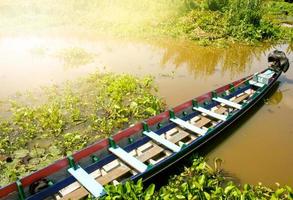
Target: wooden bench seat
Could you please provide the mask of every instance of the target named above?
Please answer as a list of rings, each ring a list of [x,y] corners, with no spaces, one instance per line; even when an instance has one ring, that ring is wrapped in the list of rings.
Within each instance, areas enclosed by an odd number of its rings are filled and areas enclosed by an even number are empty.
[[[129,167],[124,165],[119,165],[121,166],[114,168],[116,169],[111,170],[106,174],[104,176],[100,176],[95,179],[100,183],[100,184],[105,185],[111,182],[127,173],[131,171],[131,167],[130,169]],[[137,159],[143,162],[145,162],[162,152],[165,150],[154,143],[153,146],[142,154],[138,156],[137,155]],[[89,194],[88,193],[87,190],[82,187],[79,187],[79,188],[66,195],[59,199],[65,200],[74,199],[79,199],[84,197]]]
[[[240,103],[247,98],[248,98],[249,94],[245,93],[241,95],[242,96],[236,97],[233,101],[233,102],[238,103]]]

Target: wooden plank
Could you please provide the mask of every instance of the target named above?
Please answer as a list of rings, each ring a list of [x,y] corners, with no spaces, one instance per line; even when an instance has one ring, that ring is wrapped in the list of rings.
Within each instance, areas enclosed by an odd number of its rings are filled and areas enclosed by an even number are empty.
[[[197,121],[195,123],[196,126],[201,128],[207,124],[211,122],[211,120],[210,119],[203,116],[201,116],[201,118]]]
[[[107,184],[122,176],[132,170],[127,166],[122,165],[108,172],[106,175],[96,178],[97,181],[103,185]],[[165,150],[157,145],[153,145],[152,147],[145,152],[136,158],[142,162],[144,162],[152,158],[160,153],[164,151]],[[75,199],[79,199],[85,197],[87,194],[88,196],[88,191],[82,187],[79,187],[79,188],[72,192],[66,195],[61,198],[63,200]]]
[[[57,195],[56,199],[62,199],[59,197],[65,196],[70,193],[81,187],[81,186],[77,181],[73,183],[60,190],[59,189],[58,197]]]
[[[193,109],[206,114],[216,119],[218,119],[224,121],[227,119],[227,116],[226,116],[222,114],[217,113],[210,110],[206,109],[202,107],[193,107]]]
[[[235,98],[233,101],[233,102],[238,103],[240,103],[244,100],[250,95],[246,93],[242,93],[244,94],[240,96]]]
[[[222,103],[229,106],[237,109],[241,109],[242,107],[240,104],[236,103],[220,97],[215,97],[217,98],[213,98],[213,100],[218,102],[221,103]]]
[[[138,156],[137,155],[137,159],[141,161],[141,162],[145,162],[155,156],[164,151],[165,150],[157,145],[153,145],[152,147],[142,154]]]
[[[171,118],[170,120],[176,124],[186,129],[192,131],[190,132],[196,133],[202,135],[206,133],[206,131],[187,122],[179,118]]]
[[[125,174],[131,170],[128,166],[122,165],[120,165],[120,166],[108,172],[106,175],[98,177],[97,180],[97,181],[103,185],[107,184],[120,177]]]
[[[145,165],[145,164],[134,157],[132,156],[127,152],[123,149],[117,146],[118,147],[114,148],[110,147],[109,150],[111,152],[123,161],[133,168],[139,172],[143,173],[147,169],[147,165]]]
[[[195,125],[196,126],[200,128],[211,122],[212,120],[208,118],[201,115],[199,120],[194,123]],[[241,96],[237,97],[232,101],[230,102],[239,103],[246,99],[249,95],[250,94],[245,93],[244,92]],[[214,110],[214,112],[220,114],[225,114],[223,113],[227,112],[227,108],[224,107],[220,105],[218,108],[219,109]]]
[[[176,143],[180,141],[188,136],[190,136],[190,134],[184,131],[180,130],[179,132],[171,136],[168,140],[174,143]]]
[[[217,108],[214,112],[219,113],[217,114],[222,114],[226,112],[227,112],[227,108],[226,108],[222,106],[218,107]]]
[[[177,145],[169,141],[155,133],[151,131],[147,132],[149,131],[144,131],[143,134],[148,136],[149,137],[153,140],[159,143],[165,147],[173,151],[174,152],[179,152],[181,148]]]
[[[78,189],[60,198],[55,198],[59,200],[59,199],[62,200],[67,200],[80,199],[86,196],[87,194],[88,196],[88,191],[84,188],[83,187],[79,187]]]
[[[69,167],[68,171],[82,186],[96,198],[101,196],[105,194],[105,191],[103,186],[99,183],[90,175],[81,167],[76,168],[78,169],[70,168]]]
[[[211,122],[212,120],[204,116],[200,115],[200,119],[195,122],[194,125],[200,128]],[[222,114],[226,112],[228,110],[224,107],[222,106],[218,108],[213,112],[220,114]]]
[[[100,183],[100,184],[105,185],[111,182],[116,179],[125,174],[131,170],[129,167],[122,165],[112,170],[104,176],[101,176],[95,179]],[[79,187],[79,188],[72,192],[66,195],[59,199],[66,200],[80,199],[88,195],[88,191],[84,188],[83,187]]]

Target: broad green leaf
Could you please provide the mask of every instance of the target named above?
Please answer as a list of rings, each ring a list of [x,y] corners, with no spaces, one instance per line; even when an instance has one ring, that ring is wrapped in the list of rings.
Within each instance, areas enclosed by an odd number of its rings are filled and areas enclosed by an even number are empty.
[[[204,192],[205,198],[208,200],[212,199],[211,198],[210,194],[206,192]]]
[[[226,187],[224,191],[225,194],[229,194],[228,193],[235,188],[235,186],[234,185],[230,185]]]

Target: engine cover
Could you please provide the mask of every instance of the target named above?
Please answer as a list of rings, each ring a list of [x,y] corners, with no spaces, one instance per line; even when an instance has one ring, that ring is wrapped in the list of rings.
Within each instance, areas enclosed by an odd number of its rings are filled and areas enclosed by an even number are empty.
[[[275,50],[269,54],[268,57],[268,62],[271,63],[270,68],[272,68],[274,70],[286,72],[289,68],[289,61],[286,55],[283,51]]]

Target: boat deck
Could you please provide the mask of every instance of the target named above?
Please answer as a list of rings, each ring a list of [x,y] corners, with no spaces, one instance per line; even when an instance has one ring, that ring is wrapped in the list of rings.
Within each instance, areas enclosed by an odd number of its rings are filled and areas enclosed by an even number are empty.
[[[118,158],[99,169],[98,169],[90,174],[99,184],[104,185],[109,183],[118,184],[122,181],[130,177],[139,173],[136,169],[132,167],[120,158]],[[162,144],[151,139],[150,141],[139,147],[129,152],[129,156],[133,157],[147,165],[153,165],[171,155],[172,151]],[[192,132],[179,124],[175,127],[158,136],[180,147],[188,144],[201,135]],[[57,199],[67,200],[72,199],[79,199],[88,195],[89,193],[83,186],[76,181],[60,191],[55,197]],[[187,123],[206,131],[218,124],[221,119],[218,119],[204,112],[187,121]],[[224,103],[220,103],[209,110],[212,112],[221,115],[227,116],[237,108],[228,105]],[[228,100],[228,101],[239,104],[245,103],[248,98],[253,95],[255,91],[251,89],[247,89],[247,90]]]

